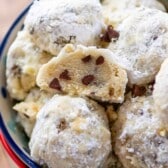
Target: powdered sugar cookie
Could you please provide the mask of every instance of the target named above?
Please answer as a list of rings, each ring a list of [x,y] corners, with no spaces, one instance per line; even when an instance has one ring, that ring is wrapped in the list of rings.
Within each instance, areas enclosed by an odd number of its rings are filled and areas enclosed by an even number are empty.
[[[158,167],[156,168],[168,167],[168,155],[167,150],[168,152],[168,146],[167,131],[163,126],[160,119],[156,117],[153,99],[152,97],[139,97],[135,98],[131,98],[126,101],[120,108],[118,112],[119,116],[112,130],[113,134],[115,131],[115,151],[124,167],[127,168],[141,168]]]
[[[159,70],[161,64],[167,56],[168,50],[168,42],[167,44],[168,33],[167,29],[168,25],[168,16],[167,14],[155,9],[140,8],[136,10],[133,15],[127,18],[118,28],[120,34],[118,40],[115,42],[111,42],[109,49],[115,52],[115,53],[120,59],[120,63],[127,69],[129,81],[130,84],[136,84],[140,85],[149,83],[154,80],[155,76]]]
[[[111,135],[109,130],[107,118],[105,114],[104,108],[103,108],[95,102],[91,101],[92,100],[77,97],[61,96],[56,95],[42,108],[38,114],[36,124],[32,134],[29,146],[30,146],[31,155],[36,161],[42,165],[44,163],[48,165],[48,167],[61,168],[65,167],[72,168],[84,168],[88,167],[95,168],[103,168],[106,160],[111,150]]]
[[[25,21],[25,27],[30,33],[34,41],[40,48],[49,52],[55,55],[58,54],[62,47],[69,43],[75,44],[81,44],[87,46],[91,46],[96,45],[99,40],[99,36],[104,26],[101,10],[101,6],[98,0],[91,0],[93,1],[88,0],[82,1],[84,0],[56,0],[58,1],[52,0],[48,1],[44,0],[42,1],[35,1],[30,9]]]
[[[31,37],[27,31],[24,30],[19,32],[16,38],[10,47],[7,56],[6,72],[7,82],[7,86],[10,96],[15,99],[22,100],[25,98],[28,93],[36,84],[36,76],[41,65],[47,62],[52,58],[52,56],[38,48],[32,41]]]

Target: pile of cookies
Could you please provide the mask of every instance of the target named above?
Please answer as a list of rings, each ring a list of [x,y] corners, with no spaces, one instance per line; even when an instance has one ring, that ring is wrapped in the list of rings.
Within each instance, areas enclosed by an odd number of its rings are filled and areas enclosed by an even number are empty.
[[[156,0],[106,0],[99,2],[99,0],[35,0],[32,5],[25,19],[24,28],[17,35],[8,52],[7,57],[6,75],[8,92],[12,98],[20,102],[15,104],[13,109],[18,112],[18,120],[24,128],[26,134],[30,137],[30,141],[29,145],[32,158],[41,165],[46,165],[50,168],[151,168],[168,168],[168,98],[167,94],[168,88],[168,15],[164,6]]]

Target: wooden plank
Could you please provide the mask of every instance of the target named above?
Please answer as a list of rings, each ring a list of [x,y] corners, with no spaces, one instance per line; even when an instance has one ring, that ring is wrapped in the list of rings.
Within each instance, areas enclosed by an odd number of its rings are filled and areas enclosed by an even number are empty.
[[[1,0],[0,3],[1,8],[0,13],[0,41],[1,41],[7,31],[12,23],[15,19],[25,7],[29,4],[30,4],[31,0]]]

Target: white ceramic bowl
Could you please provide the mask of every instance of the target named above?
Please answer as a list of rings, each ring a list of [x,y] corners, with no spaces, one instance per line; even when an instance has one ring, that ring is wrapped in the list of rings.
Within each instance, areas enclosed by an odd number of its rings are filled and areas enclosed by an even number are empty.
[[[28,140],[22,131],[21,132],[18,126],[15,122],[16,114],[12,109],[12,103],[10,99],[6,90],[5,68],[6,62],[6,55],[9,47],[16,36],[18,31],[23,28],[23,22],[26,15],[30,7],[29,5],[18,17],[10,28],[1,44],[0,49],[0,100],[0,128],[7,142],[13,151],[24,164],[31,168],[41,168],[38,164],[33,161],[29,154],[28,149]],[[164,3],[167,8],[168,8],[168,0],[159,0]]]
[[[23,163],[24,163],[29,167],[33,168],[37,168],[41,167],[37,165],[32,159],[29,154],[28,145],[28,140],[23,132],[15,122],[16,114],[17,113],[12,110],[12,103],[10,99],[6,90],[5,68],[6,62],[6,55],[9,47],[16,36],[18,31],[23,28],[23,23],[25,16],[26,15],[28,11],[30,6],[28,6],[18,17],[15,21],[10,28],[1,44],[0,49],[0,100],[0,127],[3,134],[7,142],[13,151]]]

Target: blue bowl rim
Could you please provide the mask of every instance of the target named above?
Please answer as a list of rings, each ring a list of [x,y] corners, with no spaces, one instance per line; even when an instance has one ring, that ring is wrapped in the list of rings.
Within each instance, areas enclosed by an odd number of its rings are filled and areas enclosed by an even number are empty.
[[[0,111],[0,128],[2,132],[8,143],[14,152],[15,153],[16,153],[19,158],[29,167],[34,168],[40,168],[40,166],[36,163],[23,152],[14,141],[10,135],[6,127],[5,126],[1,113]],[[23,17],[25,16],[29,9],[31,5],[31,4],[23,10],[13,23],[6,34],[0,46],[0,58],[1,58],[5,47],[9,37],[10,37],[11,34],[13,30]]]

